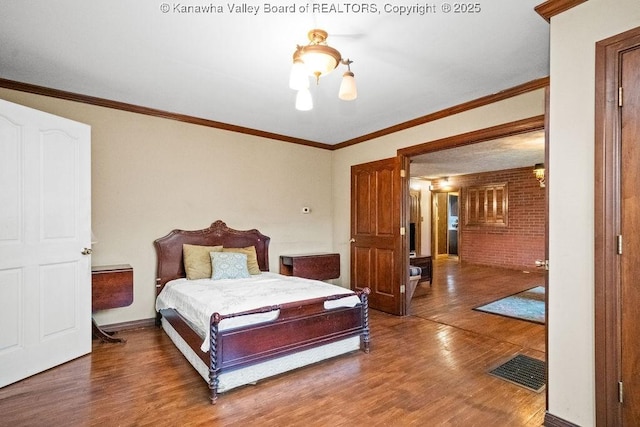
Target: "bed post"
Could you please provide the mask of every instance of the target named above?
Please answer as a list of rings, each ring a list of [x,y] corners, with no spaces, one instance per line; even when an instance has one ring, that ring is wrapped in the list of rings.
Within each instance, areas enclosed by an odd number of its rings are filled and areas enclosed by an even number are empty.
[[[219,382],[217,374],[217,351],[218,327],[221,320],[221,315],[216,312],[211,316],[210,341],[210,351],[209,382],[210,396],[211,404],[215,404],[217,400],[217,393]]]
[[[367,286],[361,290],[360,298],[362,303],[363,314],[362,312],[363,320],[363,330],[361,338],[362,344],[362,350],[366,353],[370,353],[370,339],[369,318],[368,295],[370,294],[370,290]]]

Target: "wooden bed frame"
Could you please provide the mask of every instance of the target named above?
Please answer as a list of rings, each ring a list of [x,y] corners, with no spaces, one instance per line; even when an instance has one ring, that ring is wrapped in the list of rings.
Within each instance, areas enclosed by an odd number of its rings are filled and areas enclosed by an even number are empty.
[[[360,349],[366,353],[370,350],[368,303],[369,288],[356,292],[361,302],[354,307],[324,309],[324,302],[341,298],[351,294],[342,294],[259,308],[241,313],[222,315],[215,312],[211,317],[210,352],[206,353],[200,350],[203,339],[194,331],[177,311],[172,309],[161,310],[157,317],[157,325],[164,318],[209,368],[209,383],[211,404],[215,403],[218,395],[218,376],[223,373],[351,337],[360,336]],[[194,231],[174,230],[167,235],[154,241],[157,255],[157,267],[156,290],[158,295],[168,281],[186,277],[183,261],[182,244],[211,246],[222,245],[226,247],[255,247],[260,271],[269,271],[268,249],[270,238],[253,229],[242,231],[228,228],[224,222],[217,220],[209,228]],[[220,331],[218,325],[223,319],[269,311],[281,310],[277,319],[264,323]]]

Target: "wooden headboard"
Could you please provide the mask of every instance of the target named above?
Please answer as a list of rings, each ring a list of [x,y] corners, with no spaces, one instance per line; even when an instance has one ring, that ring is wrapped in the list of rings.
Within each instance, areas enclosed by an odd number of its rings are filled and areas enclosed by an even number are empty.
[[[175,229],[165,236],[154,241],[157,256],[156,293],[160,292],[166,283],[172,280],[186,277],[183,259],[183,244],[187,244],[207,246],[215,246],[220,245],[233,248],[255,246],[260,271],[269,271],[268,249],[270,238],[262,234],[257,229],[245,230],[237,230],[229,228],[223,221],[218,220],[205,229],[192,231]]]

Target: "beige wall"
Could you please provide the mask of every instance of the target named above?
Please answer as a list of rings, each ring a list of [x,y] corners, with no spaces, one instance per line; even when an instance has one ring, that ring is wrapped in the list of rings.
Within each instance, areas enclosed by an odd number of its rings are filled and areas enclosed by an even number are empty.
[[[240,229],[257,228],[271,238],[270,263],[272,271],[278,271],[279,254],[337,250],[341,255],[341,276],[335,283],[349,287],[350,194],[350,165],[396,156],[397,149],[504,123],[544,114],[544,90],[538,90],[337,151],[323,150],[168,120],[14,91],[0,88],[0,98],[92,125],[92,228],[99,242],[94,246],[93,265],[130,263],[134,268],[135,294],[132,306],[99,312],[95,317],[100,325],[154,317],[155,253],[151,242],[174,228],[201,229],[217,219],[225,220],[229,226]],[[311,214],[301,214],[302,206],[311,207]]]
[[[590,0],[551,19],[551,41],[550,74],[551,82],[549,166],[550,175],[549,192],[550,215],[549,246],[550,269],[549,274],[549,400],[548,404],[550,413],[573,423],[586,427],[595,425],[594,343],[594,146],[595,46],[596,42],[640,25],[640,10],[638,0]]]
[[[231,227],[241,229],[256,228],[271,237],[270,266],[272,271],[278,271],[279,254],[332,250],[331,151],[324,150],[234,133],[163,119],[7,90],[0,88],[0,98],[89,124],[92,128],[92,227],[98,241],[94,246],[93,265],[104,265],[128,263],[134,267],[134,301],[131,306],[97,313],[96,318],[101,325],[154,317],[155,254],[152,242],[175,228],[196,229],[207,227],[215,220],[222,219]],[[301,214],[303,205],[311,208],[311,214]]]

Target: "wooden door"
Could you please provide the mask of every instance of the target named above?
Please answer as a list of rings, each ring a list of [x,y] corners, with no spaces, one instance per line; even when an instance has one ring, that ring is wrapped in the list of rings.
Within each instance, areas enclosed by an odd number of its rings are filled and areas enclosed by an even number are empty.
[[[403,309],[401,287],[403,285],[404,271],[401,230],[401,190],[400,161],[397,157],[374,162],[352,166],[351,175],[351,289],[360,289],[368,286],[371,290],[369,302],[372,308],[400,316]]]
[[[439,192],[434,194],[435,196],[435,209],[433,214],[434,220],[434,225],[433,230],[435,230],[436,235],[435,254],[436,256],[449,254],[448,253],[447,230],[448,226],[448,194],[445,192]]]
[[[621,304],[620,328],[621,364],[620,371],[623,390],[622,397],[622,426],[640,426],[640,264],[639,260],[640,252],[640,46],[636,48],[621,55],[621,76],[623,92],[623,104],[621,110],[621,151],[620,180],[621,184],[620,197],[622,252],[620,256],[621,272],[620,286]]]
[[[409,219],[410,227],[414,230],[409,230],[410,234],[410,240],[413,244],[410,243],[410,250],[414,250],[416,254],[422,254],[422,225],[421,202],[421,190],[416,190],[410,189],[409,194]]]
[[[596,55],[595,204],[595,348],[596,424],[604,426],[640,426],[640,330],[640,297],[638,256],[640,247],[640,27],[596,43]]]
[[[85,354],[91,351],[91,259],[88,252],[82,254],[84,247],[90,248],[90,206],[90,130],[89,126],[0,100],[0,299],[2,306],[0,313],[0,388],[7,385]]]

